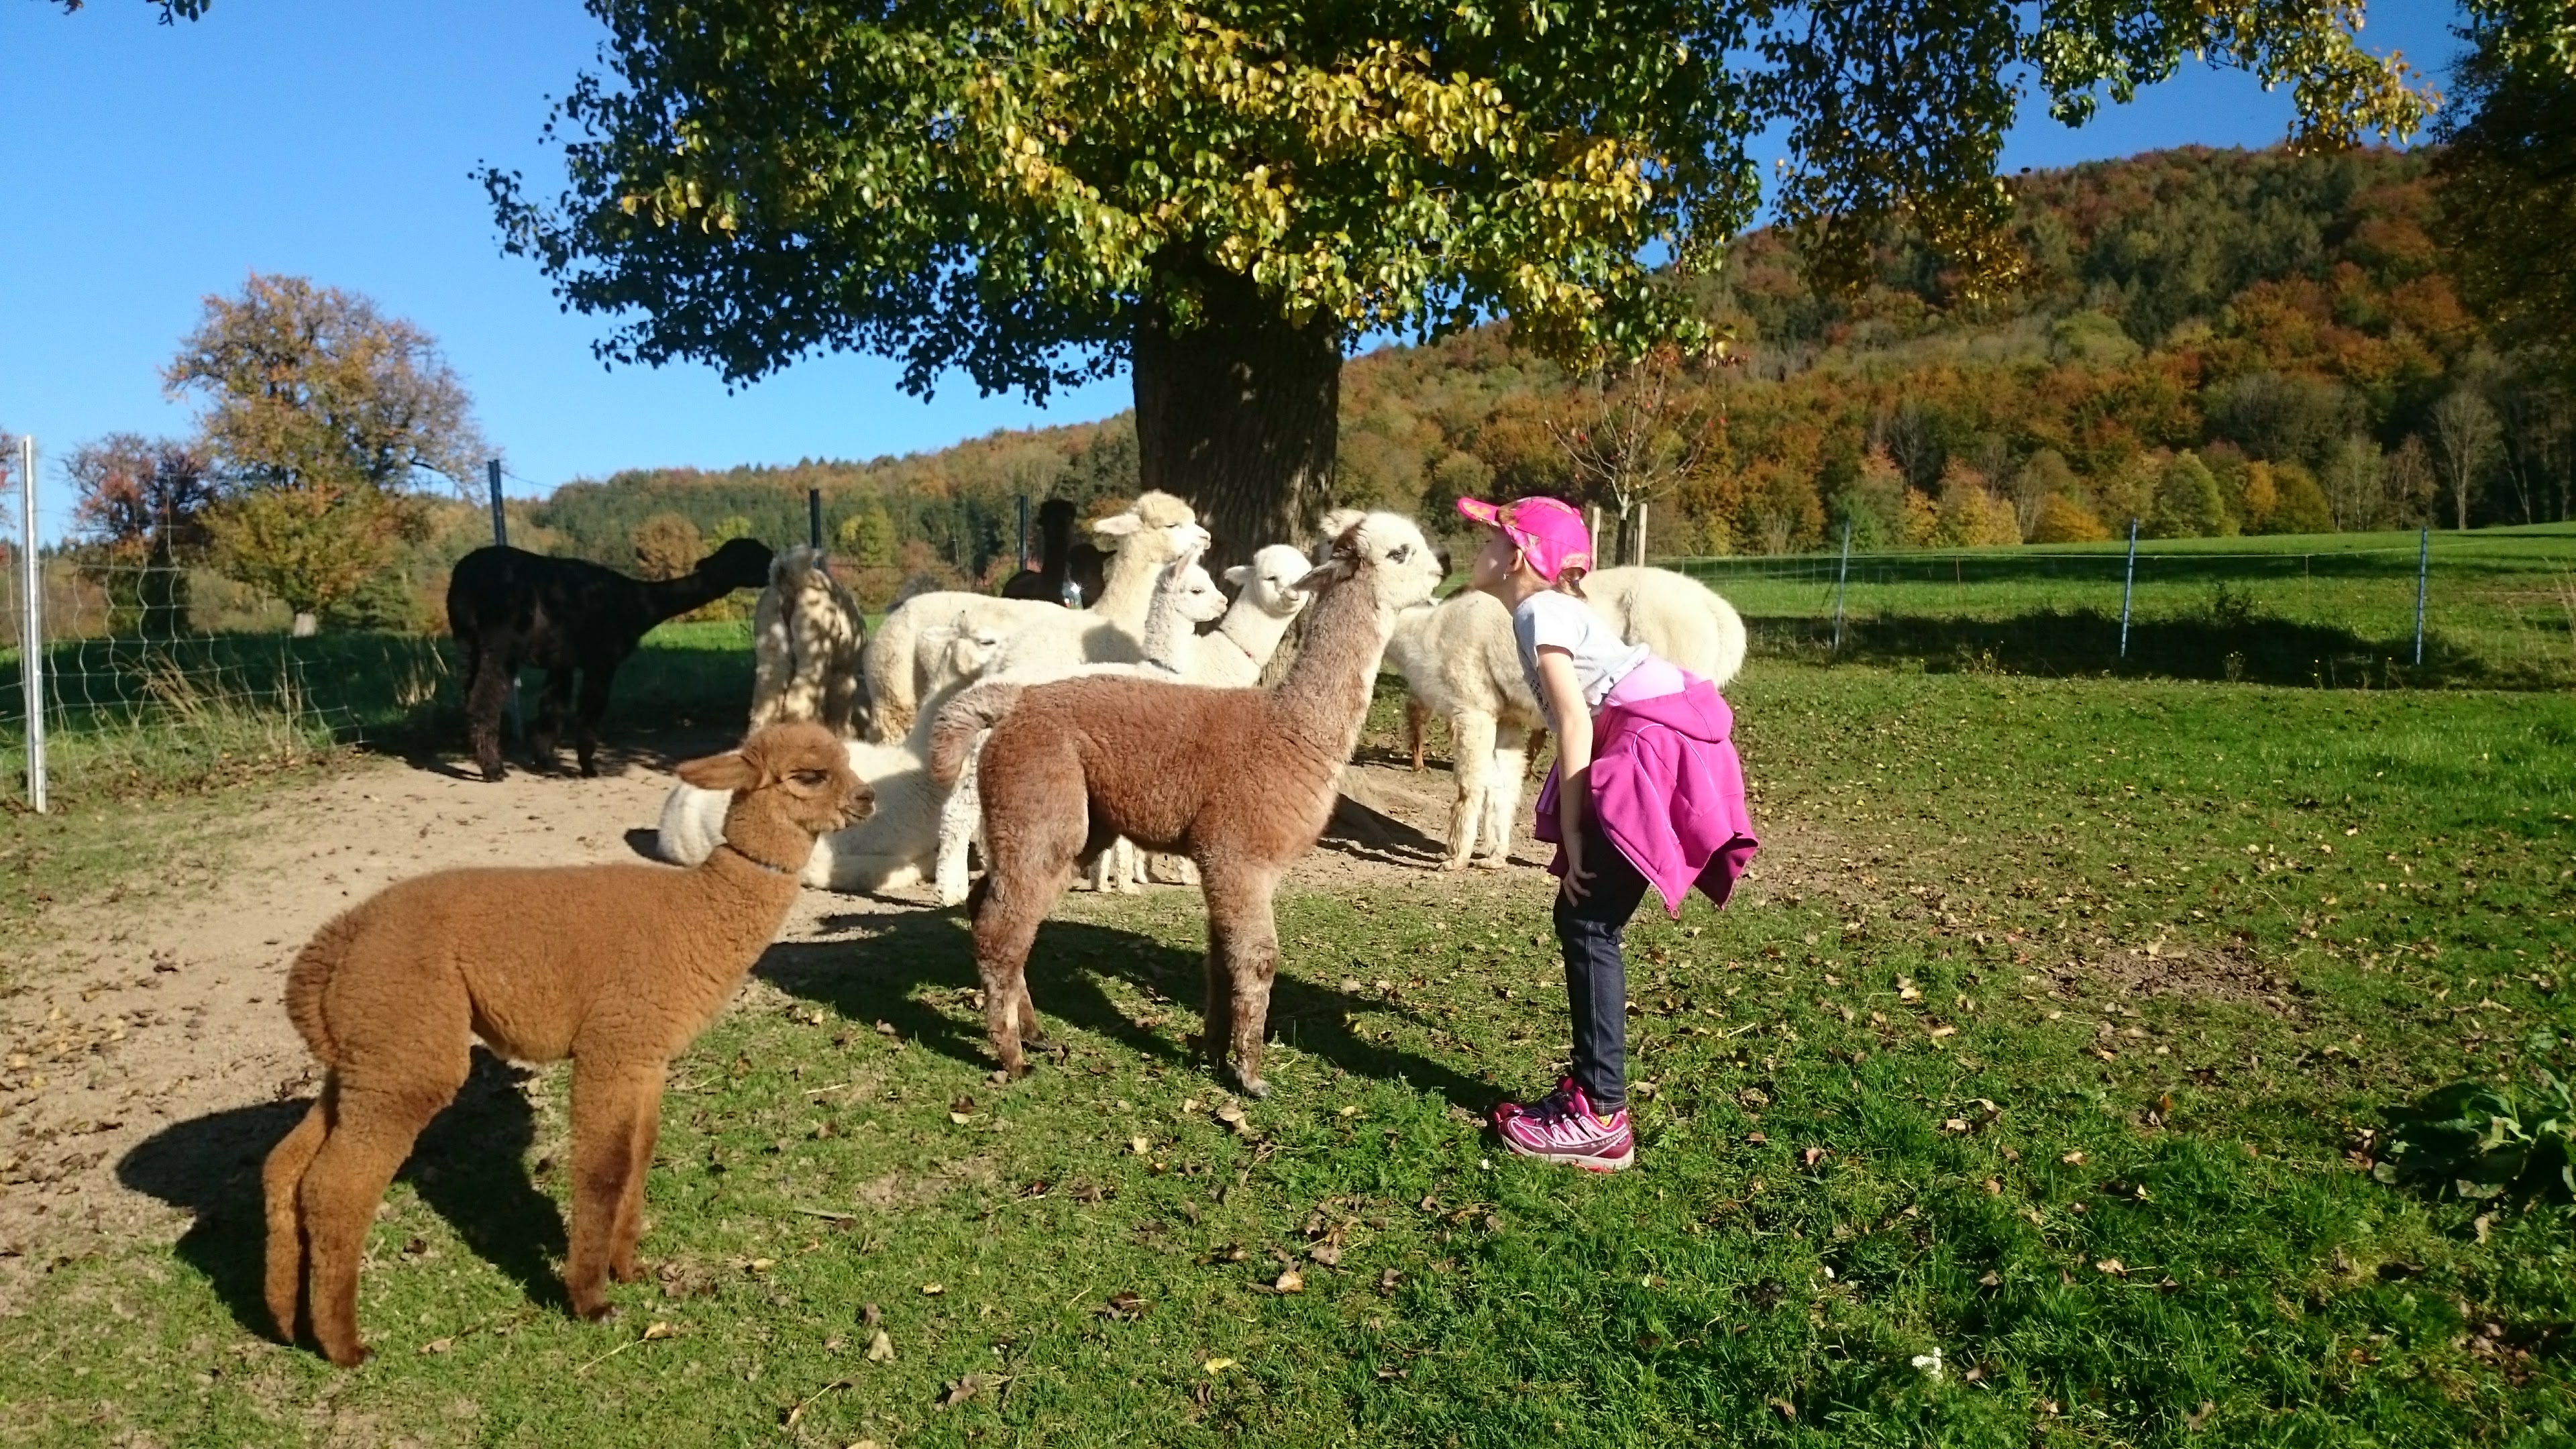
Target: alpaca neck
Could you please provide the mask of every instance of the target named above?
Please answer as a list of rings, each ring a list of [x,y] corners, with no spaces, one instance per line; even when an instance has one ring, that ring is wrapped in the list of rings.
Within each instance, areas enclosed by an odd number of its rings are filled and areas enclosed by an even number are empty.
[[[1283,734],[1303,742],[1336,767],[1348,760],[1363,725],[1388,630],[1375,591],[1375,568],[1363,567],[1358,573],[1327,590],[1311,608],[1305,639],[1296,657],[1272,692],[1273,722]]]
[[[731,592],[730,587],[720,587],[700,570],[674,579],[645,582],[641,587],[647,610],[656,624],[702,606]]]
[[[1184,656],[1195,635],[1192,624],[1181,611],[1177,593],[1158,592],[1145,619],[1140,650],[1143,659],[1175,671],[1186,671],[1188,662]]]
[[[1059,521],[1051,517],[1041,525],[1039,572],[1045,579],[1059,584],[1069,575],[1072,543],[1072,521],[1068,516]]]
[[[1276,651],[1294,615],[1278,615],[1256,604],[1237,602],[1218,625],[1218,632],[1239,650],[1257,668],[1265,667]]]
[[[1114,626],[1140,637],[1154,597],[1156,573],[1165,560],[1148,559],[1143,541],[1132,536],[1110,558],[1099,598],[1090,610]]]

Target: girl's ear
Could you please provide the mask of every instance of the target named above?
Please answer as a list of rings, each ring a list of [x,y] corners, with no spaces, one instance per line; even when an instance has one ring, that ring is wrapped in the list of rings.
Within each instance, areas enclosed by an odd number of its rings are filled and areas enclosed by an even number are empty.
[[[687,761],[676,766],[676,773],[686,783],[697,788],[714,792],[731,793],[755,787],[759,782],[759,772],[739,750]]]

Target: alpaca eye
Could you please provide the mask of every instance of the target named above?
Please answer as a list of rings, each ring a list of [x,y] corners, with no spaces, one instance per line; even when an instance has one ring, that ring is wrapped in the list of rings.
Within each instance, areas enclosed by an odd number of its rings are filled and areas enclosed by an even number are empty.
[[[827,772],[817,770],[798,771],[791,777],[795,783],[806,788],[819,788],[827,782],[829,777]]]
[[[1412,551],[1409,544],[1396,546],[1389,555],[1391,561],[1399,564],[1409,561]]]

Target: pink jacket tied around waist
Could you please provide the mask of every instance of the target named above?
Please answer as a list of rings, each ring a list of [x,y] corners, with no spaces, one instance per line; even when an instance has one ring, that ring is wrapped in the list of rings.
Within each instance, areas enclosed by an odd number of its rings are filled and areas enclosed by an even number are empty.
[[[1631,702],[1613,696],[1595,716],[1595,752],[1589,772],[1594,812],[1606,836],[1657,889],[1670,916],[1678,918],[1683,897],[1694,882],[1721,907],[1759,846],[1746,803],[1741,765],[1731,740],[1732,710],[1712,683],[1692,675],[1682,691]],[[1560,846],[1548,869],[1558,877],[1566,872],[1558,814],[1559,775],[1552,768],[1536,803],[1535,838]]]

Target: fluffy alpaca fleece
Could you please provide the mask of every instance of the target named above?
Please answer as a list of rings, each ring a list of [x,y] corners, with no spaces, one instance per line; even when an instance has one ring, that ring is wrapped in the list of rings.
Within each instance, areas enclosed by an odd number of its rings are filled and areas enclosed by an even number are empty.
[[[1099,664],[1076,667],[1033,665],[1009,668],[1007,646],[987,665],[986,674],[1024,684],[1101,672],[1135,672],[1189,682],[1197,641],[1193,626],[1219,617],[1229,606],[1198,560],[1201,550],[1192,548],[1161,568],[1143,630],[1143,660],[1134,664]],[[956,905],[966,898],[969,847],[977,836],[981,817],[973,749],[968,750],[964,766],[940,810],[935,887],[942,905]],[[1090,884],[1095,891],[1141,891],[1142,869],[1132,844],[1121,839],[1096,857]]]
[[[1435,713],[1451,725],[1456,793],[1443,869],[1508,862],[1529,755],[1544,726],[1544,715],[1520,667],[1509,612],[1492,597],[1464,590],[1446,601],[1409,610],[1399,622],[1387,656],[1405,678],[1411,695],[1406,718],[1419,770],[1422,722]],[[1620,567],[1588,575],[1583,582],[1585,600],[1628,642],[1645,644],[1662,657],[1723,687],[1741,670],[1746,637],[1740,617],[1724,599],[1685,575],[1649,567]]]
[[[1054,603],[949,591],[928,593],[909,599],[889,613],[862,652],[868,738],[882,742],[897,741],[910,732],[934,657],[919,638],[922,629],[965,613],[971,626],[1011,636],[1029,627],[1077,619],[1076,628],[1107,623],[1132,640],[1140,635],[1159,567],[1190,548],[1205,548],[1211,540],[1187,504],[1169,494],[1148,491],[1125,511],[1093,523],[1094,536],[1113,550],[1100,598],[1087,611],[1071,612]]]
[[[863,616],[853,596],[830,572],[822,549],[798,546],[778,554],[771,565],[769,585],[761,593],[755,609],[755,677],[749,729],[798,720],[818,722],[846,737],[851,733],[859,679],[859,657],[866,637]]]
[[[1223,687],[1256,685],[1291,624],[1309,600],[1297,584],[1313,567],[1303,552],[1288,544],[1273,544],[1258,550],[1249,563],[1227,568],[1224,578],[1241,590],[1212,632],[1200,638],[1187,670],[1191,682]]]
[[[973,943],[986,995],[987,1024],[1004,1080],[1025,1070],[1021,1039],[1038,1030],[1024,969],[1036,933],[1082,858],[1122,835],[1149,849],[1184,853],[1201,869],[1210,925],[1204,1041],[1214,1065],[1228,1059],[1245,1092],[1267,1095],[1260,1069],[1270,991],[1279,956],[1271,901],[1283,872],[1317,839],[1332,810],[1338,777],[1358,737],[1397,611],[1428,596],[1439,582],[1438,565],[1418,526],[1394,514],[1371,514],[1339,535],[1325,563],[1298,583],[1314,594],[1302,649],[1282,680],[1270,689],[1206,689],[1130,675],[1101,675],[1032,686],[992,680],[967,689],[940,713],[932,738],[933,778],[953,780],[977,731],[991,730],[980,759],[988,868],[973,902]]]
[[[449,871],[400,882],[326,924],[292,963],[284,992],[287,1014],[327,1072],[318,1101],[269,1155],[262,1175],[267,1229],[264,1298],[280,1334],[292,1343],[302,1288],[313,1336],[331,1361],[346,1368],[366,1358],[355,1315],[358,1271],[378,1202],[421,1130],[466,1081],[472,1037],[517,1061],[575,1060],[571,1110],[573,1207],[565,1281],[574,1313],[595,1320],[610,1312],[604,1280],[636,1281],[640,1211],[667,1065],[723,1006],[774,934],[798,891],[795,869],[819,834],[865,816],[871,799],[828,729],[798,722],[757,732],[737,751],[682,764],[680,773],[699,787],[731,791],[724,847],[693,871],[641,864]]]
[[[845,751],[850,767],[874,792],[876,809],[866,820],[817,839],[800,876],[804,885],[846,893],[870,894],[917,886],[930,877],[937,857],[946,791],[930,780],[926,760],[929,730],[939,706],[979,675],[1001,642],[996,633],[968,629],[962,620],[932,629],[922,637],[942,651],[923,699],[928,707],[906,740],[890,745],[848,740]],[[694,865],[706,859],[720,842],[729,796],[682,782],[674,786],[660,814],[656,853],[673,864]]]

